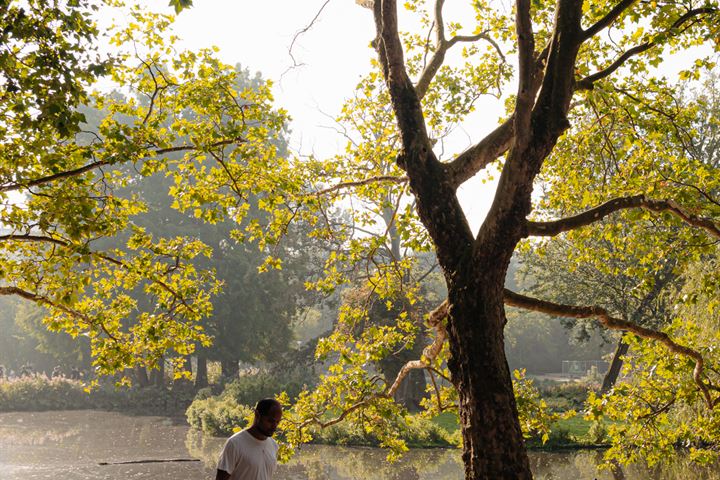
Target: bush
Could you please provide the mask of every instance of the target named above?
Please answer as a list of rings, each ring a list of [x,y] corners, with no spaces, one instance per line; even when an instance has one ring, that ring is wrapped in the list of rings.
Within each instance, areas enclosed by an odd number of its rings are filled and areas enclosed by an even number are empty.
[[[244,375],[226,384],[224,391],[217,396],[213,396],[210,388],[200,390],[186,411],[187,420],[192,427],[210,435],[221,436],[226,436],[232,433],[235,428],[246,425],[245,418],[251,416],[254,406],[259,399],[275,397],[282,392],[286,392],[291,399],[295,399],[305,385],[306,376],[297,372],[293,372],[277,375],[266,372],[261,372],[254,374]]]
[[[590,391],[594,391],[594,388],[586,384],[578,382],[568,382],[554,383],[538,383],[538,387],[541,395],[552,412],[562,412],[570,410],[582,410],[585,402]]]
[[[227,384],[224,391],[219,396],[223,398],[233,398],[237,403],[254,406],[257,401],[263,398],[272,398],[285,391],[292,400],[296,399],[299,394],[306,385],[312,386],[314,379],[309,379],[306,375],[299,372],[291,372],[277,375],[262,371],[255,374],[243,375]]]
[[[58,410],[86,409],[92,407],[91,399],[84,390],[81,382],[62,378],[49,379],[43,376],[38,375],[0,381],[0,411],[35,411]]]
[[[210,397],[206,398],[196,398],[188,408],[186,412],[186,416],[189,423],[195,429],[200,430],[204,433],[215,436],[230,436],[236,428],[243,428],[247,423],[247,418],[251,417],[253,413],[253,408],[248,406],[237,403],[232,397],[221,398],[215,397]]]

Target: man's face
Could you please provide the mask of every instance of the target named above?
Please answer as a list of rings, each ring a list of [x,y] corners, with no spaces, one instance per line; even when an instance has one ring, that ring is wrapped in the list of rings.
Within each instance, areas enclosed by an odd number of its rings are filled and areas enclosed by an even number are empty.
[[[262,415],[256,412],[255,417],[255,425],[258,431],[264,436],[271,437],[275,432],[282,418],[282,408],[278,405],[273,405],[266,415]]]

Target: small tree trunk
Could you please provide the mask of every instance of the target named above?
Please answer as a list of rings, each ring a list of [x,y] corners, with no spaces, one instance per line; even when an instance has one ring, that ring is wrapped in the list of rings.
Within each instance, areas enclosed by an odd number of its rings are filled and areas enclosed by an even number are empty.
[[[611,364],[608,371],[604,377],[601,389],[601,394],[605,394],[611,390],[615,384],[619,375],[623,362],[623,357],[628,351],[629,345],[621,338],[618,342]]]
[[[165,387],[165,363],[163,358],[158,361],[158,368],[152,370],[151,375],[151,380],[153,385],[160,387]]]
[[[197,357],[197,364],[196,369],[195,382],[194,386],[198,389],[203,388],[208,386],[207,365],[207,357],[203,353],[199,353]]]
[[[135,366],[135,377],[138,385],[142,388],[147,387],[150,383],[147,373],[146,368],[141,366]]]
[[[237,360],[221,360],[221,372],[222,376],[228,380],[232,380],[237,379],[238,375],[239,368]]]

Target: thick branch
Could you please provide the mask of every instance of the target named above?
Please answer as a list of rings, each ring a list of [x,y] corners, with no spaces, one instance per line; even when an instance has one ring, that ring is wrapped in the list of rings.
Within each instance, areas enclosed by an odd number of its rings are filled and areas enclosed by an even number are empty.
[[[514,139],[515,127],[514,114],[495,129],[478,143],[460,154],[451,162],[446,164],[445,168],[449,178],[450,183],[456,188],[479,172],[489,164],[505,153],[510,147]]]
[[[604,308],[597,306],[574,306],[554,303],[525,296],[505,289],[504,294],[504,301],[506,305],[556,316],[575,318],[597,318],[602,325],[609,329],[630,332],[643,338],[657,341],[665,345],[671,352],[691,358],[696,363],[693,372],[693,379],[700,389],[707,404],[711,409],[717,404],[720,397],[713,399],[710,392],[712,385],[706,384],[703,378],[704,359],[698,351],[678,344],[669,337],[666,333],[640,326],[632,322],[611,316]]]
[[[379,9],[375,6],[376,24],[378,31],[378,38],[380,42],[378,46],[380,58],[385,68],[385,79],[392,99],[392,103],[405,150],[423,149],[429,152],[431,150],[419,97],[408,75],[405,65],[403,50],[398,31],[397,16],[397,6],[395,0],[381,0]],[[423,162],[428,158],[416,157]]]
[[[669,212],[687,224],[703,229],[713,237],[720,238],[720,226],[711,219],[688,213],[673,200],[657,200],[647,199],[644,194],[635,196],[623,197],[613,199],[597,207],[593,208],[575,216],[548,222],[541,222],[527,221],[526,226],[527,236],[553,236],[597,222],[609,215],[620,210],[632,208],[641,208],[656,212]]]
[[[516,17],[516,30],[518,41],[519,78],[515,114],[515,125],[516,142],[524,147],[530,134],[530,122],[532,109],[536,92],[534,88],[535,66],[534,51],[535,45],[530,12],[530,0],[517,0],[516,5],[517,12]]]

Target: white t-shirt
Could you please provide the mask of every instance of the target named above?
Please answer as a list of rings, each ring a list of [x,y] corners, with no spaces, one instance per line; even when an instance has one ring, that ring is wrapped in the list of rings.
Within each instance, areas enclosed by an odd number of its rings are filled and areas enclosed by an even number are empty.
[[[270,480],[275,469],[277,461],[278,444],[270,436],[264,440],[259,440],[254,437],[245,429],[231,436],[227,441],[221,454],[217,469],[230,473],[230,480]]]

